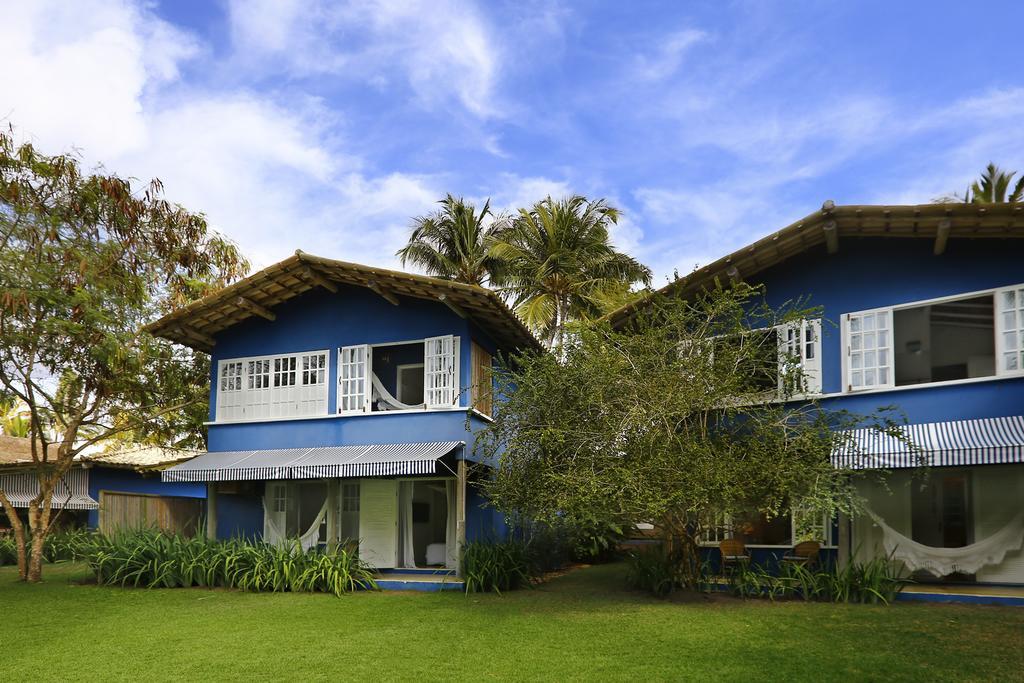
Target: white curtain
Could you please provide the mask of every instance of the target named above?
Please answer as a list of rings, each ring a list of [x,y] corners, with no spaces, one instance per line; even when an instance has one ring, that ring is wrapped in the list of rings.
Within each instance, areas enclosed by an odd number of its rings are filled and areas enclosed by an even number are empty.
[[[400,567],[407,568],[415,568],[415,555],[413,539],[413,491],[414,481],[399,482],[399,517]]]
[[[289,540],[285,531],[277,526],[270,511],[270,506],[273,502],[268,500],[268,495],[270,487],[266,487],[263,499],[264,519],[264,530],[263,541],[272,545],[282,545]],[[302,549],[306,551],[318,545],[319,540],[319,530],[328,511],[328,502],[325,498],[320,510],[310,526],[299,538]],[[290,485],[287,490],[287,494],[291,498],[296,490]],[[290,510],[292,501],[289,501]]]
[[[891,528],[877,515],[868,510],[869,515],[882,530],[884,550],[895,559],[902,561],[911,571],[924,570],[936,576],[943,576],[956,572],[972,574],[986,566],[1001,563],[1007,553],[1020,549],[1024,540],[1024,511],[1019,513],[998,531],[985,539],[967,546],[952,548],[942,548],[927,546],[914,541]]]

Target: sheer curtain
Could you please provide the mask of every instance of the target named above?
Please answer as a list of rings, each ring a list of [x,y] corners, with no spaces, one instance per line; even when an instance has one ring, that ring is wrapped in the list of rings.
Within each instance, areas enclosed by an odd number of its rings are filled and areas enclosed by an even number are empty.
[[[403,568],[415,568],[415,562],[413,536],[413,491],[414,481],[399,482],[399,541],[400,557],[399,566]]]
[[[446,535],[446,566],[449,568],[455,568],[457,563],[457,534],[456,481],[453,479],[447,479],[445,483],[446,498],[447,506]]]

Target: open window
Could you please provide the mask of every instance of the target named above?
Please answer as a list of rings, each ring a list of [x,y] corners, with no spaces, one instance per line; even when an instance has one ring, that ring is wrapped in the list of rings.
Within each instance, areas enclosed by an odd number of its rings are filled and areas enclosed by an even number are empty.
[[[459,405],[459,337],[445,336],[416,341],[343,347],[339,351],[339,380],[338,413],[356,413],[446,409]]]
[[[1004,289],[850,314],[844,320],[846,386],[848,391],[908,386],[1018,374],[1023,360],[1020,338],[1024,316],[1023,287]]]

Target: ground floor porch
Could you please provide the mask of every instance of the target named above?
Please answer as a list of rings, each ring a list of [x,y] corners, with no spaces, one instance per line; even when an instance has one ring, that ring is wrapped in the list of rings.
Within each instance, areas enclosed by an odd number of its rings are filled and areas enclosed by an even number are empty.
[[[845,537],[840,543],[840,556],[864,561],[879,557],[891,557],[914,581],[907,593],[910,597],[928,595],[1001,596],[1000,586],[1015,587],[1008,596],[1024,597],[1024,535],[1024,463],[932,467],[924,470],[910,469],[894,470],[878,478],[869,477],[857,486],[866,503],[866,512],[839,525]]]

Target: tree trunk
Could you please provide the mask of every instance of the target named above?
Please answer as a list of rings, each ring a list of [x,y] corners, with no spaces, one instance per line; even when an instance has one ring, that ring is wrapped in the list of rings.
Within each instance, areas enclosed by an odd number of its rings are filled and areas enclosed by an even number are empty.
[[[25,581],[27,577],[27,556],[25,526],[17,515],[16,510],[4,494],[0,491],[0,501],[13,529],[16,546],[17,556],[17,563],[19,579]]]
[[[52,489],[44,487],[38,497],[30,503],[29,514],[31,537],[31,548],[28,559],[27,575],[25,580],[31,583],[39,583],[42,579],[42,573],[43,553],[46,539],[49,533],[49,524],[51,512],[52,496]]]

